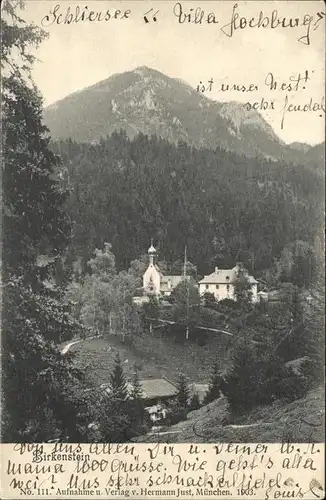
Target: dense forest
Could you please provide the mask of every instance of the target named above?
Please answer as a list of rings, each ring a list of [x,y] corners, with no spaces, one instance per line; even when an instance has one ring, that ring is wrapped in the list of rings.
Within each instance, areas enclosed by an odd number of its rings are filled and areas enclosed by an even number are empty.
[[[130,261],[145,253],[152,237],[159,252],[159,259],[170,263],[182,257],[186,244],[189,258],[197,267],[199,274],[210,273],[214,266],[232,266],[237,259],[243,261],[247,269],[259,276],[264,270],[269,269],[285,247],[298,240],[317,248],[323,225],[322,206],[324,193],[321,172],[307,167],[249,158],[220,150],[195,149],[184,143],[174,145],[154,136],[148,137],[141,134],[131,141],[122,130],[95,144],[79,144],[70,140],[52,143],[51,148],[63,159],[60,174],[62,186],[71,190],[67,208],[73,223],[73,234],[70,258],[86,263],[96,248],[102,248],[105,241],[111,243],[118,268],[127,270]]]

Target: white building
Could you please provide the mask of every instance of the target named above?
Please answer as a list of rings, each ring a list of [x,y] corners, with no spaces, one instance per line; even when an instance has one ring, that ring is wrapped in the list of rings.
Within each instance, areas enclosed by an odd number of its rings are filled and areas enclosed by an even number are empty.
[[[208,292],[213,294],[217,301],[225,299],[235,300],[234,287],[235,280],[239,277],[239,273],[243,273],[251,285],[252,297],[252,302],[259,302],[259,297],[257,287],[258,283],[253,276],[249,275],[246,270],[242,268],[238,263],[233,269],[219,269],[216,267],[213,273],[203,278],[198,284],[199,292],[201,296]],[[152,296],[169,296],[173,290],[181,281],[185,279],[184,275],[163,275],[155,261],[156,257],[156,251],[152,242],[148,251],[149,259],[149,264],[143,276],[143,287],[145,297]]]
[[[213,294],[216,300],[219,301],[225,299],[235,300],[234,287],[234,281],[238,278],[240,270],[239,263],[233,269],[220,269],[216,267],[213,273],[203,278],[199,283],[199,293],[201,296],[207,293]],[[252,297],[252,302],[258,302],[257,287],[258,283],[254,277],[245,272],[245,276],[251,285]]]
[[[158,266],[155,262],[156,254],[156,250],[152,243],[148,251],[149,259],[149,265],[143,276],[143,287],[145,295],[167,296],[171,294],[172,290],[184,279],[184,275],[171,275],[167,276],[163,275]]]

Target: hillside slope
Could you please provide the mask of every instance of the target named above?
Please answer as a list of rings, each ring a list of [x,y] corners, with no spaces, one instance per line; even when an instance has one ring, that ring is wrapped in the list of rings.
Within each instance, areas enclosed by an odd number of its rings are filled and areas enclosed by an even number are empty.
[[[141,132],[148,135],[155,134],[171,142],[184,141],[195,147],[220,148],[249,156],[262,156],[273,160],[278,159],[291,162],[304,162],[305,147],[288,147],[277,137],[272,128],[259,113],[253,110],[247,112],[243,105],[237,102],[220,103],[209,99],[178,79],[171,78],[156,70],[145,67],[139,67],[132,71],[114,75],[94,85],[72,94],[44,109],[44,121],[49,128],[53,139],[72,139],[81,142],[96,142],[117,130],[124,129],[130,138]]]
[[[231,424],[226,398],[222,398],[196,411],[189,413],[187,421],[181,422],[169,428],[170,434],[147,436],[137,438],[137,442],[153,442],[158,440],[166,442],[249,442],[282,442],[286,441],[293,442],[324,442],[324,421],[325,417],[324,402],[324,393],[322,387],[309,392],[305,398],[299,399],[290,403],[279,400],[269,406],[257,408],[248,415],[234,420]],[[227,425],[221,425],[226,419],[230,419]]]
[[[140,378],[158,378],[165,377],[176,383],[180,371],[186,374],[190,382],[205,383],[209,382],[211,368],[216,359],[216,352],[219,352],[219,360],[221,369],[228,365],[228,353],[230,349],[230,342],[229,337],[218,338],[212,337],[206,346],[200,346],[196,343],[190,341],[186,344],[175,342],[167,337],[162,338],[158,335],[148,336],[137,336],[131,344],[123,343],[119,335],[111,335],[100,338],[89,339],[71,346],[71,352],[75,353],[74,360],[75,366],[81,369],[89,381],[97,385],[108,383],[110,373],[114,366],[114,360],[118,351],[123,363],[124,371],[127,377],[131,380],[136,367]]]

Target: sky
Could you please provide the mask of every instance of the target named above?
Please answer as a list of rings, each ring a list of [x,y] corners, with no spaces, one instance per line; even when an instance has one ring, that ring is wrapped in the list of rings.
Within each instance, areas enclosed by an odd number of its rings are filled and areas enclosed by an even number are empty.
[[[180,2],[155,0],[151,2],[140,0],[130,2],[97,0],[88,2],[50,1],[27,0],[23,17],[28,21],[40,25],[49,33],[49,38],[43,42],[35,54],[38,58],[32,75],[44,98],[44,104],[48,105],[74,92],[94,84],[111,76],[144,65],[158,70],[169,76],[182,79],[196,88],[200,81],[207,86],[207,82],[212,79],[211,91],[205,90],[206,96],[219,101],[238,101],[256,106],[281,139],[287,143],[296,141],[316,144],[324,140],[325,120],[324,84],[325,80],[325,18],[319,21],[318,12],[325,12],[324,1],[262,1],[238,2],[236,8],[234,1],[190,1]],[[277,10],[278,18],[298,18],[301,25],[305,18],[307,25],[291,28],[252,28],[236,29],[230,38],[229,26],[234,12],[244,19],[258,18],[261,11],[270,18],[273,10]],[[73,13],[78,6],[82,13],[86,6],[91,10],[105,14],[108,8],[111,14],[116,10],[130,10],[129,19],[94,22],[87,21],[68,24],[50,21],[63,19],[68,9]],[[200,8],[206,15],[212,11],[216,24],[180,23],[177,15],[181,7],[183,14],[191,13],[190,9]],[[252,92],[221,91],[222,84],[244,85],[247,89],[251,83],[258,88]],[[309,76],[305,83],[301,79],[297,91],[281,90],[281,83],[287,84],[295,78]],[[310,45],[297,41],[307,34],[308,21],[310,24]],[[266,78],[276,83],[276,90],[272,91],[266,83]],[[145,23],[143,15],[150,10],[149,22]],[[306,105],[305,111],[292,107],[300,105],[301,109]],[[155,23],[150,16],[157,12]],[[56,7],[56,18],[52,13]]]

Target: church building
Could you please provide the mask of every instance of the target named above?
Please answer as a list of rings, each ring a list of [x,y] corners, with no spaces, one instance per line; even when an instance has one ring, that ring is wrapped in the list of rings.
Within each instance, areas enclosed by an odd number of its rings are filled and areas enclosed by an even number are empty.
[[[257,292],[258,281],[246,271],[239,262],[231,269],[220,269],[216,267],[212,274],[206,276],[198,282],[198,287],[199,295],[202,296],[208,292],[214,295],[215,299],[219,301],[226,299],[236,300],[234,283],[240,275],[244,275],[250,286],[252,295],[251,299],[253,303],[259,301],[259,296]],[[155,261],[157,254],[152,242],[148,250],[149,260],[149,265],[143,276],[143,292],[145,297],[153,296],[162,297],[170,295],[173,290],[179,283],[185,279],[185,275],[164,275]]]
[[[149,265],[143,276],[143,284],[144,294],[148,296],[152,295],[159,296],[169,296],[174,288],[184,279],[184,275],[163,275],[155,261],[156,257],[156,250],[154,247],[152,242],[150,247],[148,251],[149,259]]]

